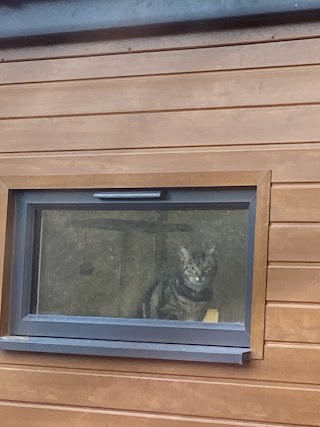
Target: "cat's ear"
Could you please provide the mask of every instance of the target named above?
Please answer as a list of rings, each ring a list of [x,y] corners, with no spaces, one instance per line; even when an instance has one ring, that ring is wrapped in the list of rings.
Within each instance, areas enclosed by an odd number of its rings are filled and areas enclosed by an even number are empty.
[[[190,256],[189,252],[183,247],[181,247],[180,252],[180,256],[181,260],[185,263],[189,260]]]

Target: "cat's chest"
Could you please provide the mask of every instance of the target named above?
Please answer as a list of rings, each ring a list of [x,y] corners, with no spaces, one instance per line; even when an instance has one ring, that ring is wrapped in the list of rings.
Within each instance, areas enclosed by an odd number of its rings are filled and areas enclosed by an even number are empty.
[[[197,293],[187,290],[189,292],[182,292],[181,288],[175,288],[173,293],[175,294],[171,296],[171,301],[177,311],[183,311],[186,317],[185,320],[193,320],[198,318],[199,314],[209,302],[202,300]]]
[[[209,292],[210,292],[209,288],[201,289],[197,291],[187,286],[181,277],[177,277],[174,284],[172,287],[173,292],[178,299],[185,304],[195,305],[196,308],[201,302],[207,301],[210,297]]]

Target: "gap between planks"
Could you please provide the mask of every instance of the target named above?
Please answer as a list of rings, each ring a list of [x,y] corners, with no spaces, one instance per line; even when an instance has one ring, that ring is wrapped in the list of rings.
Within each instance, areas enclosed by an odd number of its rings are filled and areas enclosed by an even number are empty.
[[[313,188],[320,188],[320,182],[311,182],[307,184],[305,183],[301,183],[298,182],[294,183],[278,183],[272,184],[272,187],[274,187],[277,189],[293,189],[298,188],[296,189]]]
[[[272,221],[271,223],[270,221],[270,226],[274,228],[291,228],[297,226],[303,228],[314,228],[316,224],[317,226],[318,224],[320,228],[320,221]]]
[[[235,105],[211,107],[201,107],[179,108],[145,110],[123,111],[97,112],[92,113],[88,112],[84,113],[52,114],[44,115],[22,116],[16,116],[0,117],[0,121],[15,120],[38,119],[61,118],[84,117],[120,115],[156,114],[163,113],[195,112],[208,111],[231,110],[241,110],[282,108],[299,107],[318,106],[320,105],[320,101],[310,102],[275,103],[271,104],[245,105]],[[310,143],[314,143],[312,140]]]
[[[29,86],[40,85],[48,85],[56,83],[71,83],[76,82],[78,83],[92,81],[126,80],[146,78],[157,78],[162,77],[200,75],[198,76],[212,74],[213,76],[217,74],[230,74],[246,72],[248,74],[256,71],[275,70],[290,69],[319,68],[320,62],[315,62],[315,63],[284,65],[263,66],[253,67],[217,69],[200,70],[188,71],[188,70],[177,72],[132,74],[126,75],[105,76],[97,77],[88,77],[76,79],[73,78],[69,79],[45,80],[39,81],[28,81],[8,83],[0,83],[0,87],[5,87],[29,85]],[[1,60],[0,62],[0,68],[1,66]]]
[[[320,384],[309,384],[260,379],[250,379],[227,377],[209,377],[195,376],[183,374],[155,373],[150,373],[123,371],[111,371],[82,368],[61,367],[22,365],[12,365],[0,364],[0,371],[12,371],[20,373],[27,373],[60,375],[65,375],[77,377],[91,377],[110,378],[134,380],[146,380],[162,382],[166,382],[192,384],[205,384],[229,386],[238,386],[252,388],[262,388],[307,391],[311,391],[320,392]],[[287,344],[299,344],[295,342],[290,342]],[[310,345],[309,342],[304,345]]]
[[[310,67],[315,67],[320,66],[320,62],[316,62],[312,63],[299,64],[285,65],[260,66],[250,67],[244,67],[220,68],[216,70],[212,69],[207,70],[183,71],[155,73],[142,73],[119,75],[112,76],[90,77],[74,78],[56,79],[32,81],[33,80],[28,81],[14,82],[11,83],[7,82],[2,84],[0,80],[0,87],[7,86],[35,85],[40,84],[60,83],[64,82],[69,83],[76,82],[99,81],[103,80],[107,81],[112,80],[118,80],[136,78],[146,78],[168,76],[191,75],[196,74],[198,75],[207,74],[239,72],[246,72],[264,70],[273,70]],[[0,66],[1,68],[1,61]]]
[[[211,145],[207,145],[192,145],[184,146],[178,145],[162,146],[155,147],[151,146],[120,148],[115,147],[109,148],[99,148],[88,150],[88,148],[77,148],[77,150],[71,149],[44,149],[33,151],[35,150],[22,150],[12,151],[0,150],[0,157],[3,155],[11,157],[23,155],[46,154],[74,154],[76,155],[84,152],[90,154],[90,155],[99,153],[106,154],[106,152],[115,152],[120,155],[122,150],[130,150],[139,153],[139,151],[146,150],[151,151],[157,149],[178,149],[189,148],[193,149],[216,148],[221,149],[223,152],[225,148],[233,149],[239,151],[239,146],[246,150],[252,148],[254,144],[231,144],[225,145],[221,144]],[[296,224],[303,224],[310,223],[310,225],[317,223],[320,223],[320,221],[307,221],[303,222],[291,221],[273,221],[269,224],[285,224],[289,225]],[[320,141],[308,142],[282,142],[278,145],[290,145],[291,150],[293,145],[310,144],[319,144]],[[268,148],[271,144],[273,147],[276,145],[273,141],[269,143],[264,143],[258,145],[262,148]],[[292,185],[288,184],[285,188],[289,189]],[[272,183],[271,188],[279,184]],[[310,188],[309,184],[305,184],[305,188]]]
[[[65,59],[86,58],[101,56],[118,56],[125,55],[127,56],[161,52],[190,51],[202,49],[215,49],[232,47],[243,46],[272,44],[276,45],[281,43],[310,40],[318,41],[320,35],[317,36],[313,35],[312,36],[308,36],[285,38],[264,40],[223,43],[208,45],[201,44],[193,46],[174,46],[161,49],[161,48],[133,50],[128,50],[109,52],[82,54],[63,56],[54,56],[34,58],[14,59],[5,60],[4,58],[0,59],[0,64],[23,62],[29,62],[53,60]],[[18,48],[13,47],[5,49],[13,51]],[[3,49],[0,44],[0,57],[1,55],[1,49]],[[64,45],[64,43],[59,43],[60,47]],[[30,50],[30,45],[25,48]],[[128,38],[126,42],[130,42],[130,38]],[[81,42],[77,43],[81,45]],[[86,45],[86,42],[82,43]],[[169,39],[170,35],[167,36]]]
[[[182,421],[196,423],[200,422],[206,424],[222,426],[243,427],[302,427],[302,425],[283,423],[271,423],[269,422],[244,420],[220,418],[210,418],[203,416],[190,416],[182,414],[176,414],[148,412],[129,410],[106,409],[84,406],[77,406],[57,404],[52,404],[30,403],[23,401],[0,400],[0,407],[6,407],[32,409],[41,409],[53,410],[60,412],[65,412],[91,414],[95,414],[119,416],[123,416],[131,418],[142,417],[153,420]],[[306,424],[303,427],[314,427]]]
[[[284,268],[288,267],[289,268],[296,268],[298,269],[303,267],[304,268],[319,268],[320,266],[320,262],[310,262],[284,261],[269,261],[268,263],[268,267]]]
[[[227,146],[192,146],[184,147],[180,146],[174,147],[156,147],[148,148],[144,147],[138,148],[90,149],[86,149],[68,150],[64,151],[60,150],[49,151],[50,156],[46,156],[45,153],[38,151],[20,152],[0,153],[0,158],[7,158],[42,157],[47,158],[57,156],[65,157],[72,156],[77,156],[81,157],[86,156],[98,157],[102,154],[109,155],[113,155],[117,154],[122,155],[135,155],[136,153],[147,154],[171,154],[206,153],[220,152],[225,153],[229,152],[233,153],[247,151],[256,152],[275,151],[285,151],[289,150],[304,151],[309,149],[320,150],[320,143],[313,142],[315,143],[292,143],[284,144],[284,148],[281,144],[238,145]],[[208,170],[200,172],[213,172],[212,170]],[[20,153],[24,154],[20,157]],[[255,171],[254,167],[251,171]]]
[[[301,28],[304,34],[275,36],[274,33],[278,32],[282,28],[278,26],[258,27],[260,39],[250,36],[250,28],[246,30],[249,34],[249,38],[241,41],[239,41],[245,31],[240,28],[240,37],[234,37],[235,41],[225,42],[225,37],[219,42],[212,42],[213,36],[218,35],[225,34],[226,30],[216,30],[208,31],[204,34],[199,32],[191,33],[191,37],[206,37],[205,41],[200,41],[196,44],[193,40],[186,42],[185,39],[190,35],[182,34],[167,34],[150,37],[152,43],[156,44],[147,48],[131,47],[129,44],[134,45],[137,41],[140,42],[140,39],[136,37],[129,38],[115,42],[123,43],[127,43],[128,45],[108,51],[102,50],[92,53],[77,53],[76,55],[72,53],[75,49],[78,51],[82,48],[85,52],[92,48],[93,45],[97,45],[99,50],[99,46],[103,45],[106,40],[101,40],[90,42],[78,42],[71,44],[61,43],[51,46],[44,46],[34,45],[22,47],[12,47],[0,46],[0,56],[5,57],[7,52],[14,52],[23,50],[25,52],[31,51],[31,57],[25,57],[10,59],[0,59],[0,63],[37,61],[52,59],[67,59],[69,58],[118,55],[173,51],[213,48],[242,46],[251,45],[276,43],[305,40],[319,39],[320,35],[318,31],[310,36],[309,26],[304,23],[287,25],[285,30],[298,32]],[[59,54],[55,53],[47,56],[38,56],[32,52],[40,48],[55,52],[56,48],[67,47],[69,54],[63,53]],[[170,38],[173,46],[163,47],[163,41],[167,39],[170,43]],[[235,30],[227,30],[227,32],[234,34]],[[156,47],[157,43],[162,45],[162,47]],[[252,32],[258,32],[255,27]],[[311,23],[312,28],[316,23]],[[263,30],[268,33],[263,35]]]

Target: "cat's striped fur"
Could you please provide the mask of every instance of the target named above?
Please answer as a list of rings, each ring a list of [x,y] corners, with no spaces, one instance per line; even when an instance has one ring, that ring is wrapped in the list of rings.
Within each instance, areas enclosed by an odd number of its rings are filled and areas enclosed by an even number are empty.
[[[211,303],[213,295],[213,282],[216,271],[216,263],[214,255],[214,248],[207,251],[190,252],[184,248],[181,248],[180,255],[181,263],[175,275],[165,277],[148,291],[142,307],[142,317],[154,319],[180,320],[195,321],[202,321]]]

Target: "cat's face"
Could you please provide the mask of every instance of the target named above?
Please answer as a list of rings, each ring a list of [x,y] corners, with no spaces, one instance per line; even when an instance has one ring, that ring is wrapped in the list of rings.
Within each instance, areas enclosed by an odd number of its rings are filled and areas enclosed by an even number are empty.
[[[207,284],[213,277],[215,270],[214,247],[205,252],[190,252],[184,248],[181,248],[180,255],[183,265],[183,275],[185,280],[189,283],[196,286],[201,287]]]

